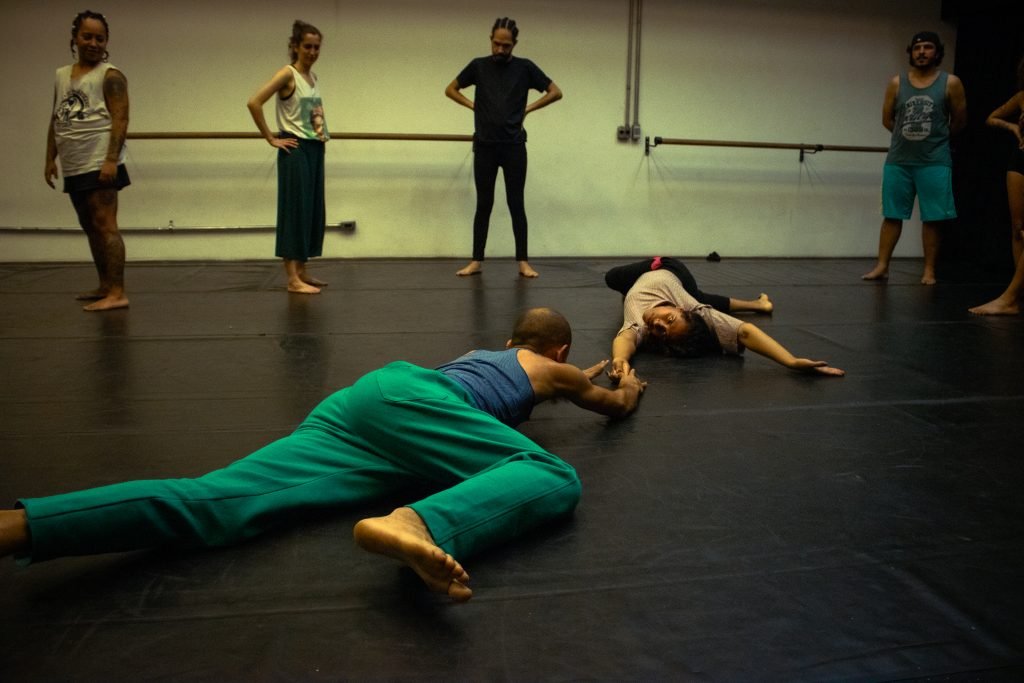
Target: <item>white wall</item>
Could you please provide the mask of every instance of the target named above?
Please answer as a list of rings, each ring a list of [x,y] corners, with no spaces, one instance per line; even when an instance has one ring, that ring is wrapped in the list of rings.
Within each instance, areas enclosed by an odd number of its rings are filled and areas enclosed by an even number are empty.
[[[522,28],[516,54],[535,60],[565,92],[565,100],[528,118],[530,168],[527,187],[531,255],[703,254],[714,249],[727,256],[870,256],[876,252],[881,154],[824,152],[799,163],[797,152],[660,146],[645,157],[643,144],[617,143],[614,132],[624,117],[628,0],[455,0],[439,3],[416,0],[326,0],[289,3],[231,0],[221,2],[108,0],[99,6],[111,22],[110,59],[129,77],[132,131],[254,131],[244,101],[286,61],[291,21],[299,17],[318,26],[326,36],[318,66],[330,128],[336,132],[471,133],[472,114],[443,97],[443,88],[471,58],[487,53],[489,28],[496,16],[513,16]],[[906,66],[905,44],[917,29],[938,29],[951,49],[954,29],[939,20],[940,0],[645,0],[644,9],[640,123],[649,136],[884,146],[889,138],[879,121],[886,79]],[[128,163],[134,184],[121,194],[120,226],[153,229],[126,235],[130,259],[272,258],[273,234],[260,232],[158,233],[160,227],[263,226],[274,223],[276,196],[275,151],[261,141],[140,141],[130,141]],[[355,234],[328,233],[326,257],[468,257],[474,197],[469,143],[334,141],[327,148],[328,221],[357,220]],[[88,252],[66,197],[44,185],[42,173],[54,67],[69,62],[70,22],[81,6],[62,0],[9,2],[0,72],[11,93],[0,116],[7,154],[0,156],[0,226],[27,229],[0,233],[0,260],[88,260]],[[499,183],[487,256],[511,256],[512,237]],[[896,251],[897,257],[920,254],[916,219]],[[42,235],[31,228],[67,228],[68,233]]]

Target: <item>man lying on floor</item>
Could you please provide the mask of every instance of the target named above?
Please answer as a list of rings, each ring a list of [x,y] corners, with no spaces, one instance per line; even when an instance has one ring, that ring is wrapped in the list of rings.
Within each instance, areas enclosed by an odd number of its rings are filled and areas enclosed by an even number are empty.
[[[567,363],[572,331],[566,319],[554,310],[536,307],[521,314],[504,351],[473,351],[433,370],[398,361],[368,374],[322,401],[293,433],[225,467],[198,478],[133,481],[47,497],[20,499],[15,509],[0,511],[0,556],[13,554],[25,564],[63,556],[94,554],[147,548],[221,546],[239,542],[279,525],[291,512],[363,504],[414,484],[436,486],[437,493],[383,516],[360,520],[353,529],[356,543],[366,550],[395,558],[411,567],[430,589],[462,602],[472,597],[468,574],[458,560],[511,539],[551,519],[571,513],[580,498],[580,483],[573,468],[514,429],[529,417],[534,405],[549,399],[566,398],[582,408],[617,418],[634,412],[646,384],[629,371],[612,390],[592,384],[608,361],[583,370]]]

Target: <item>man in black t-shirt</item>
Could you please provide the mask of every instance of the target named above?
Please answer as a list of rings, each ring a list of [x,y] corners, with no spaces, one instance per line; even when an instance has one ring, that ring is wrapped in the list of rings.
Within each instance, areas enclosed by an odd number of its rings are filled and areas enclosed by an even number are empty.
[[[514,20],[505,17],[497,19],[491,31],[491,56],[473,59],[446,88],[445,94],[457,103],[474,111],[474,177],[477,194],[477,202],[473,228],[473,253],[471,262],[456,274],[461,276],[472,275],[481,271],[494,197],[494,189],[498,168],[503,170],[507,200],[512,220],[519,275],[532,278],[539,274],[528,264],[527,245],[527,223],[524,201],[524,193],[527,163],[526,144],[527,136],[523,124],[526,115],[561,99],[562,91],[532,61],[511,56],[517,41],[518,29]],[[530,88],[545,94],[527,106],[527,95]],[[475,86],[474,100],[469,99],[459,91],[470,86]]]

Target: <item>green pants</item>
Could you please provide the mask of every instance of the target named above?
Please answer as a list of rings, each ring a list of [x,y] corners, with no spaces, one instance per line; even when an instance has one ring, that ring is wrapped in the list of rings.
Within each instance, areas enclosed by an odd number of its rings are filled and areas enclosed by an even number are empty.
[[[221,546],[249,538],[285,522],[291,513],[364,503],[414,484],[435,486],[439,492],[409,506],[422,517],[438,546],[459,559],[518,535],[554,517],[571,513],[580,498],[580,483],[573,468],[526,437],[470,404],[468,395],[460,385],[438,372],[399,361],[369,374],[321,402],[295,432],[222,469],[195,479],[144,480],[117,484],[66,494],[18,501],[26,510],[31,538],[30,552],[21,561],[36,562],[60,556],[91,554],[163,546]]]

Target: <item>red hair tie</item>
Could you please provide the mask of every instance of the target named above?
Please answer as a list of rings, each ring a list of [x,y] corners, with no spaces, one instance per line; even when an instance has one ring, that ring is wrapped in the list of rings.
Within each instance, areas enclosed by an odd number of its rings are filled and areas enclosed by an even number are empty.
[[[657,256],[652,259],[650,270],[656,270],[662,267],[662,257]]]

